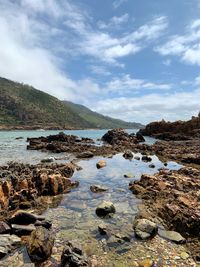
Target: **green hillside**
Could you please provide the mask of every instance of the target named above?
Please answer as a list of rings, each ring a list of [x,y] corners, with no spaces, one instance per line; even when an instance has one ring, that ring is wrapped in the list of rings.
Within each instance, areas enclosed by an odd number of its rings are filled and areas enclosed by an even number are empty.
[[[112,118],[107,116],[104,116],[98,113],[93,111],[86,107],[82,105],[76,104],[73,103],[68,101],[64,101],[68,107],[69,107],[82,118],[86,121],[91,123],[97,128],[139,128],[143,128],[143,126],[142,124],[133,122],[134,123],[127,122],[117,119]]]
[[[114,120],[100,115],[91,111],[85,107],[74,104],[70,102],[63,102],[52,96],[36,89],[30,86],[15,82],[4,78],[0,78],[0,126],[25,126],[47,128],[79,128],[105,128],[126,127],[130,125],[122,121]],[[74,108],[79,107],[84,110],[85,118],[78,109]]]

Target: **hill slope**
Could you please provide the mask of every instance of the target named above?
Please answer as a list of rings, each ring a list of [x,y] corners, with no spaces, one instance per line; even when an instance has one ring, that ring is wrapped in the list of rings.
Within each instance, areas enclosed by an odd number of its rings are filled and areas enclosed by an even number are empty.
[[[74,107],[77,104],[69,103],[65,103],[52,96],[48,94],[38,90],[30,86],[17,83],[7,79],[0,78],[0,127],[3,128],[16,126],[34,128],[55,128],[66,129],[75,128],[73,129],[82,128],[97,128],[97,125],[101,125],[100,128],[107,128],[108,126],[105,121],[101,121],[101,123],[98,123],[98,118],[90,120],[89,118],[85,119]],[[123,127],[129,124],[122,121],[120,125],[116,119],[116,124],[112,123],[112,127]],[[80,106],[84,109],[89,113],[90,110],[82,106]],[[99,117],[100,119],[101,114],[97,114]]]
[[[69,107],[82,118],[86,121],[91,123],[93,124],[95,128],[143,128],[143,125],[139,123],[134,123],[126,122],[122,120],[116,119],[106,116],[104,116],[96,112],[95,112],[84,106],[83,105],[75,104],[69,101],[64,101],[68,107]]]

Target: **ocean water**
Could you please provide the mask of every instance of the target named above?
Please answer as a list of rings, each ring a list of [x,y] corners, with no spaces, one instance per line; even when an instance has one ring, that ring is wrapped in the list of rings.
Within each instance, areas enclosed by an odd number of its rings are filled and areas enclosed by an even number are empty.
[[[10,161],[14,161],[28,163],[32,163],[34,164],[40,162],[42,158],[51,157],[49,156],[55,157],[55,154],[51,154],[50,152],[30,151],[26,149],[27,144],[26,139],[29,137],[36,137],[45,136],[57,134],[61,131],[57,130],[46,130],[48,131],[40,130],[35,130],[31,131],[0,131],[0,165],[5,164]],[[82,137],[88,137],[98,141],[101,137],[109,130],[105,129],[103,130],[73,130],[63,131],[67,134],[72,135],[76,135]],[[154,143],[156,139],[152,138],[146,137],[146,142],[150,144]],[[139,129],[128,129],[127,132],[130,133],[136,133]],[[61,158],[67,155],[63,153],[58,155]],[[15,139],[20,137],[23,139]]]

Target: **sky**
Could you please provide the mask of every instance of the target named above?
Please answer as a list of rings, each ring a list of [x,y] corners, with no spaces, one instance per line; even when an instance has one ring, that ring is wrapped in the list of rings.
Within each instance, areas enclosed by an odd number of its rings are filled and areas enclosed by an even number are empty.
[[[163,119],[172,121],[181,119],[186,120],[200,111],[200,0],[145,0],[141,1],[135,0],[0,0],[0,76],[31,85],[62,100],[67,100],[85,105],[93,110],[103,114],[128,121],[135,121],[143,123]]]

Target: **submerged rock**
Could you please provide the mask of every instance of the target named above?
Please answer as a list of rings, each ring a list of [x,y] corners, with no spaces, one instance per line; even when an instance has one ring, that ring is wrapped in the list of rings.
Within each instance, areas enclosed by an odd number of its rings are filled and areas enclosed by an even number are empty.
[[[32,232],[29,240],[27,245],[27,249],[30,259],[34,262],[43,262],[48,259],[51,255],[54,242],[54,238],[52,233],[48,230],[47,229],[40,226],[41,227],[37,227],[37,229]]]
[[[101,235],[106,235],[107,233],[107,226],[103,223],[102,223],[98,225],[98,230]]]
[[[91,187],[90,185],[90,190],[94,193],[99,193],[103,192],[108,191],[108,188],[100,185],[92,185]]]
[[[109,201],[103,201],[96,209],[96,214],[100,217],[104,217],[110,214],[114,214],[116,211],[116,210],[113,203]]]
[[[136,219],[133,224],[134,231],[136,236],[137,237],[144,240],[153,237],[157,234],[158,230],[158,226],[153,222],[147,219]]]
[[[142,161],[147,162],[153,161],[151,160],[153,159],[149,156],[146,155],[142,156]]]
[[[61,257],[61,267],[76,267],[89,266],[89,260],[87,256],[83,251],[82,247],[78,244],[74,242],[68,241],[67,241]]]

